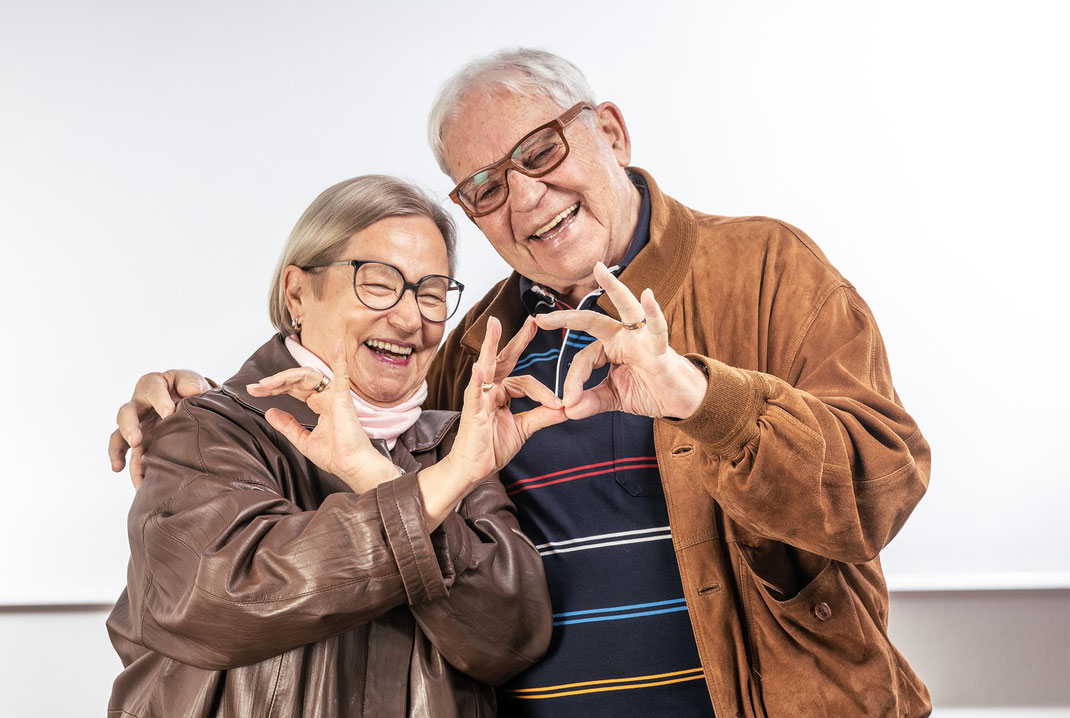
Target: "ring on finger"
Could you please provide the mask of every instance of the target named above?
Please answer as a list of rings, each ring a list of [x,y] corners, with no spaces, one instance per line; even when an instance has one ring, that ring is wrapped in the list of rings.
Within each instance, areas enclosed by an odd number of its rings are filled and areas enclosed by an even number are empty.
[[[644,316],[641,320],[637,322],[629,323],[622,322],[623,328],[627,330],[636,330],[641,328],[646,325],[648,319]]]
[[[318,384],[313,388],[313,392],[320,393],[324,391],[330,384],[330,378],[324,374],[321,378]]]
[[[481,386],[482,391],[485,392],[489,391],[494,387],[494,383],[483,382]]]

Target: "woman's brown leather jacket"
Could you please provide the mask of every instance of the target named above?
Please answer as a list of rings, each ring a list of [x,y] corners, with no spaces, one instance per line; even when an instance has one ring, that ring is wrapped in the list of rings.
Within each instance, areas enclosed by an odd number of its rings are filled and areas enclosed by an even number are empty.
[[[108,716],[432,716],[436,718],[495,715],[494,686],[533,664],[546,651],[551,633],[551,613],[540,556],[518,527],[513,507],[496,477],[483,482],[430,536],[425,528],[415,474],[449,451],[458,415],[454,412],[426,411],[389,454],[408,473],[357,496],[339,479],[318,469],[266,423],[263,412],[275,405],[311,428],[317,418],[303,403],[289,397],[253,398],[244,386],[295,364],[278,335],[261,347],[221,389],[185,402],[154,431],[145,464],[145,477],[129,514],[130,562],[127,587],[108,619],[108,630],[125,667],[114,683]]]

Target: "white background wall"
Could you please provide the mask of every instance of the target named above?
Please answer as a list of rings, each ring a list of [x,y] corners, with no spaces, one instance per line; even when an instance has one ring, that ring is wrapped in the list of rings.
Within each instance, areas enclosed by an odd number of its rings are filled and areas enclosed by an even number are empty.
[[[319,190],[356,173],[387,172],[418,180],[442,197],[450,188],[426,149],[423,120],[436,87],[460,62],[504,45],[535,45],[561,53],[583,68],[599,96],[621,105],[634,141],[634,163],[651,171],[666,192],[708,213],[775,215],[805,229],[868,300],[882,327],[900,394],[934,448],[932,489],[883,558],[891,587],[908,590],[1070,587],[1070,476],[1061,455],[1069,437],[1065,278],[1070,234],[1062,220],[1070,194],[1067,11],[1062,3],[594,2],[565,4],[189,2],[184,4],[0,0],[0,221],[7,320],[0,369],[7,381],[0,421],[7,511],[0,525],[0,603],[22,606],[111,602],[125,583],[127,479],[110,474],[103,451],[116,409],[143,371],[187,365],[222,380],[269,335],[265,293],[271,269],[291,225]],[[98,613],[34,613],[10,607],[0,616],[3,696],[40,692],[42,664],[106,648]],[[968,626],[931,618],[967,600],[977,621],[1006,610],[1006,597],[982,590],[913,602],[919,663],[961,640]],[[469,304],[506,270],[457,211]],[[1069,621],[1064,592],[1013,595],[1041,613],[1057,638]],[[101,682],[117,668],[95,658],[76,687],[75,705],[102,706]],[[1014,656],[1029,631],[997,631],[988,651]],[[1052,668],[1070,684],[1070,657],[1056,652]],[[1070,704],[1070,688],[1065,688],[1041,705]],[[1020,674],[1000,671],[1007,683],[1021,685]],[[49,646],[32,640],[46,624]]]

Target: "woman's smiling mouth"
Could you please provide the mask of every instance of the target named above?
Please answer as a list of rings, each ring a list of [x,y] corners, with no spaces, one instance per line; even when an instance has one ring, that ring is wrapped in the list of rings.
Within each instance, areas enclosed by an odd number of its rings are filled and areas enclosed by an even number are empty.
[[[393,364],[406,364],[415,349],[412,345],[394,343],[378,339],[368,339],[363,345],[375,354],[378,359]]]

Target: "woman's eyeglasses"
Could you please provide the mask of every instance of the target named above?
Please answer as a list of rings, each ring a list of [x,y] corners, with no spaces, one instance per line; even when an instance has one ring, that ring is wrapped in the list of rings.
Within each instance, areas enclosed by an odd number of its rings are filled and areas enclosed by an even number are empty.
[[[354,270],[353,288],[358,300],[371,309],[380,311],[390,309],[400,302],[405,290],[412,289],[421,316],[426,322],[441,323],[446,321],[457,311],[464,285],[451,277],[440,275],[428,275],[413,283],[407,282],[399,269],[391,264],[375,261],[349,260],[301,267],[304,271],[335,266],[352,266]]]

